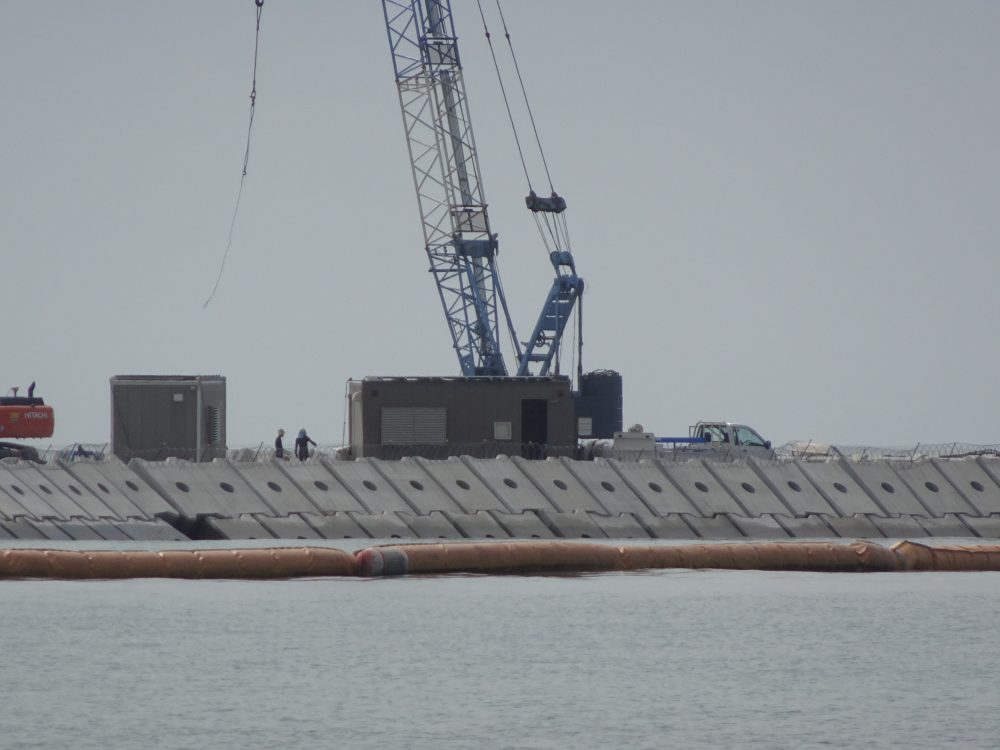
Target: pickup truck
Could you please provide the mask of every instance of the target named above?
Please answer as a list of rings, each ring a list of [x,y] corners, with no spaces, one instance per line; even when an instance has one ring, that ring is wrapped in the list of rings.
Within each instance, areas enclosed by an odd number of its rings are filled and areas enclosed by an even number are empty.
[[[700,421],[689,428],[689,434],[685,437],[656,437],[654,433],[645,432],[640,425],[634,425],[628,432],[615,432],[612,453],[613,457],[622,460],[636,460],[653,457],[677,460],[688,460],[694,458],[702,458],[727,461],[750,457],[772,460],[775,456],[770,439],[766,440],[755,430],[747,425],[718,421]]]

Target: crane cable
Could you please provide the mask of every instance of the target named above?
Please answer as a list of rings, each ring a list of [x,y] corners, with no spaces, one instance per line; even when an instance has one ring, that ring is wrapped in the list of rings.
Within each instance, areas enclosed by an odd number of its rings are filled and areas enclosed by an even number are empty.
[[[217,277],[212,291],[201,307],[206,308],[213,299],[221,281],[228,255],[232,244],[233,234],[238,213],[246,176],[249,159],[252,128],[254,119],[256,94],[256,79],[261,17],[264,0],[254,0],[256,8],[256,26],[252,83],[250,95],[250,106],[244,163],[227,242]]]
[[[530,190],[532,190],[531,182],[519,136],[512,113],[510,104],[499,67],[498,62],[485,16],[482,6],[481,0],[477,0],[477,4],[483,24],[484,34],[487,40],[497,75],[501,91],[512,130],[523,170]]]

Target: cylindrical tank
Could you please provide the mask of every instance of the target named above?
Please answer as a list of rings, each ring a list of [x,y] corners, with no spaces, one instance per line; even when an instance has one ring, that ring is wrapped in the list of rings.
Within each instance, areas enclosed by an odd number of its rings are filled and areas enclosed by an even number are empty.
[[[623,391],[621,374],[612,370],[598,370],[580,375],[580,391],[577,401],[576,414],[579,438],[613,438],[614,432],[622,430],[623,420]],[[583,428],[589,424],[589,433]]]

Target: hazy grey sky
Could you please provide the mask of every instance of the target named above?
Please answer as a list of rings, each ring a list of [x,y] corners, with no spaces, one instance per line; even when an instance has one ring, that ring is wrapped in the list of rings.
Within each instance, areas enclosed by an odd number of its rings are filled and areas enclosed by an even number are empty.
[[[795,439],[887,445],[953,441],[1000,442],[997,420],[1000,125],[1000,4],[993,2],[598,2],[505,0],[504,7],[558,190],[566,197],[578,271],[587,281],[584,367],[619,369],[625,384],[625,421],[668,435],[703,417],[749,422],[777,443]],[[250,168],[225,278],[211,307],[203,309],[225,245],[243,157],[254,32],[254,2],[9,2],[0,29],[0,221],[5,329],[0,386],[37,384],[58,415],[54,444],[108,440],[110,376],[120,373],[218,373],[228,377],[229,443],[248,445],[303,426],[322,444],[341,440],[345,380],[370,375],[459,373],[426,264],[380,2],[266,1],[263,13],[256,116]],[[521,337],[527,337],[551,280],[551,270],[523,200],[525,187],[474,1],[453,0],[487,198],[500,242],[504,284]]]

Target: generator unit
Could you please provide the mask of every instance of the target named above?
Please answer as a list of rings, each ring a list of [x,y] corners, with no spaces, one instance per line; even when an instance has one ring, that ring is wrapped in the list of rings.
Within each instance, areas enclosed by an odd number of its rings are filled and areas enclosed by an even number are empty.
[[[114,454],[125,462],[135,458],[158,460],[173,457],[194,461],[208,461],[226,456],[226,378],[218,375],[183,376],[179,375],[118,375],[111,378],[111,443]]]
[[[514,455],[532,458],[575,454],[576,433],[573,394],[567,377],[518,377],[369,377],[348,382],[350,444],[352,456],[394,459],[409,456],[437,458],[460,455],[479,457]]]

